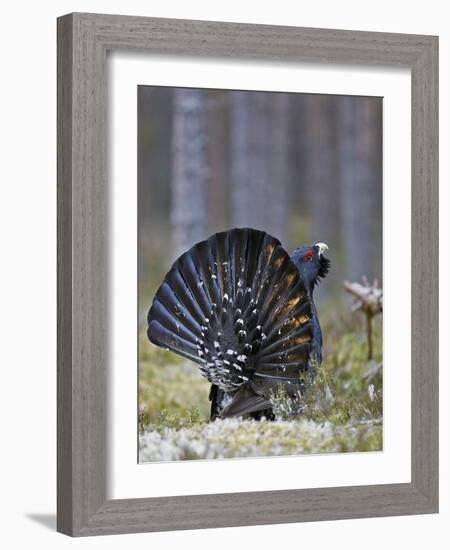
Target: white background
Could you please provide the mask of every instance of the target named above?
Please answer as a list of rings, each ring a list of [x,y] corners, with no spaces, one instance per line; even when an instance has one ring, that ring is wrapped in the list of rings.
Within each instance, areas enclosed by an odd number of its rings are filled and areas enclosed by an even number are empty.
[[[54,533],[56,448],[55,427],[56,296],[55,292],[56,266],[56,153],[56,37],[55,16],[72,11],[90,11],[114,13],[380,31],[440,34],[441,156],[441,182],[449,182],[449,151],[450,31],[444,2],[435,0],[402,2],[379,0],[375,3],[344,0],[323,0],[319,2],[244,2],[240,0],[224,2],[168,0],[158,3],[110,0],[107,4],[97,1],[60,1],[43,3],[17,2],[2,7],[0,128],[2,143],[0,219],[2,343],[0,416],[2,424],[1,489],[2,545],[7,548],[27,547],[64,548],[69,546],[110,548],[150,546],[154,548],[243,548],[247,545],[269,548],[287,544],[297,547],[364,549],[397,546],[443,548],[447,546],[450,514],[449,468],[450,458],[449,401],[446,395],[450,377],[443,353],[441,364],[441,514],[433,516],[375,519],[123,536],[72,540]],[[441,242],[449,233],[449,185],[443,185],[441,195]],[[442,312],[449,306],[449,290],[442,284]],[[450,265],[445,254],[440,265],[443,282]],[[442,315],[442,335],[448,336],[449,321]]]

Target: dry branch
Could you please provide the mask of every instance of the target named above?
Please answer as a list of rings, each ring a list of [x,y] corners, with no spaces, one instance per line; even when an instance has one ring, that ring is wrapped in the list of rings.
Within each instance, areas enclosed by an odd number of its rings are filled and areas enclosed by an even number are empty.
[[[344,289],[353,296],[354,302],[352,309],[353,311],[361,310],[374,316],[375,315],[382,312],[383,308],[383,293],[382,289],[378,288],[378,283],[376,279],[371,286],[368,282],[364,277],[362,284],[357,282],[344,282]]]
[[[378,287],[378,281],[375,279],[372,285],[368,282],[367,278],[363,277],[362,283],[344,281],[344,287],[347,292],[353,296],[353,302],[352,311],[360,311],[364,312],[366,316],[367,326],[368,354],[368,360],[372,359],[373,352],[372,341],[372,318],[383,311],[383,293],[382,289]]]

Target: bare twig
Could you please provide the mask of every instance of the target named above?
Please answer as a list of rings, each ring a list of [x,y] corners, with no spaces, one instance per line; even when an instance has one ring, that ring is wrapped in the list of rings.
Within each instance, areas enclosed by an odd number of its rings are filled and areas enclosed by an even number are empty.
[[[368,360],[372,359],[373,354],[372,335],[372,318],[383,311],[383,293],[382,289],[378,288],[378,282],[375,278],[371,286],[366,277],[362,277],[362,283],[344,281],[344,287],[347,292],[352,295],[353,299],[352,311],[357,311],[359,310],[365,313],[367,323],[366,327],[367,331],[368,351]]]

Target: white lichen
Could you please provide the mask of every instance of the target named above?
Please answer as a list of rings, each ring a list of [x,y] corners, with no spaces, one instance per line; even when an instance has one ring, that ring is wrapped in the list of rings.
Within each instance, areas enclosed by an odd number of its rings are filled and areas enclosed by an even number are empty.
[[[218,459],[240,457],[255,457],[348,452],[354,450],[351,442],[357,442],[366,441],[369,445],[371,438],[380,443],[369,450],[381,450],[381,435],[382,426],[376,422],[336,425],[330,422],[316,422],[305,419],[290,421],[245,420],[234,418],[206,423],[180,429],[167,428],[143,431],[139,438],[139,452],[140,462],[193,460],[198,459]]]

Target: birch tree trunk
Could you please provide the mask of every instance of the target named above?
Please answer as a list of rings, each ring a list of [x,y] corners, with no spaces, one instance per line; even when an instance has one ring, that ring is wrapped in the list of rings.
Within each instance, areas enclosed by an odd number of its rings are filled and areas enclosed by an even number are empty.
[[[171,221],[173,225],[174,249],[174,258],[185,251],[197,242],[207,237],[207,199],[208,177],[207,144],[207,111],[206,92],[202,90],[178,89],[174,90],[173,147],[172,190]]]

